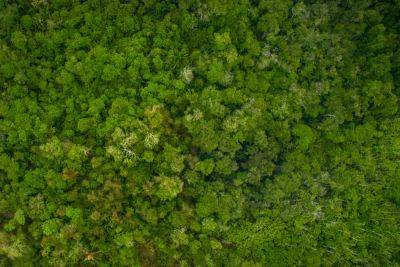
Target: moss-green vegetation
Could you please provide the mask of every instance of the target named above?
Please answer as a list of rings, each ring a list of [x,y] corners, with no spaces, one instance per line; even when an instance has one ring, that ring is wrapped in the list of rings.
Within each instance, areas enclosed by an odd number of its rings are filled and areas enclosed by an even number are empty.
[[[400,262],[400,49],[400,2],[371,0],[292,1],[286,0],[142,0],[0,0],[0,266],[350,266],[397,266]]]

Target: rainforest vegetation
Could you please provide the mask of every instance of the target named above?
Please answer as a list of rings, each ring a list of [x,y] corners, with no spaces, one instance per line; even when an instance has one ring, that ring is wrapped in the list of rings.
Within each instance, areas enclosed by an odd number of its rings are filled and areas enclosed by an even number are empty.
[[[400,0],[117,0],[0,0],[0,266],[345,266],[400,266]]]

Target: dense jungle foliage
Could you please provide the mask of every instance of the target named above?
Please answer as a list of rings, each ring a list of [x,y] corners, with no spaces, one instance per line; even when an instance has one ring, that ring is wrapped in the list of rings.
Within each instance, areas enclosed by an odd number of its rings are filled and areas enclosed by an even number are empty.
[[[330,266],[400,266],[400,48],[400,1],[356,0],[167,0],[0,0],[0,266]]]

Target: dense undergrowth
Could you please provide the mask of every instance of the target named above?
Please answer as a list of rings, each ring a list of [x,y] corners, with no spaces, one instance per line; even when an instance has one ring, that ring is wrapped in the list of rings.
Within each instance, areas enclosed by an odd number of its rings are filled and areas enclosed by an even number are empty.
[[[332,265],[397,266],[400,261],[400,112],[398,108],[400,91],[399,1],[350,0],[332,1],[242,0],[119,1],[115,0],[0,0],[0,266],[254,266]]]

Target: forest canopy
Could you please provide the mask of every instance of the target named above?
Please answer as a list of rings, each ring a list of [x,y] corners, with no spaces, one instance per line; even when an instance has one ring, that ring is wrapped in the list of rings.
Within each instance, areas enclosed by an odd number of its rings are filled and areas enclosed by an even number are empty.
[[[236,0],[0,0],[0,266],[386,266],[399,266],[400,260],[400,0]]]

